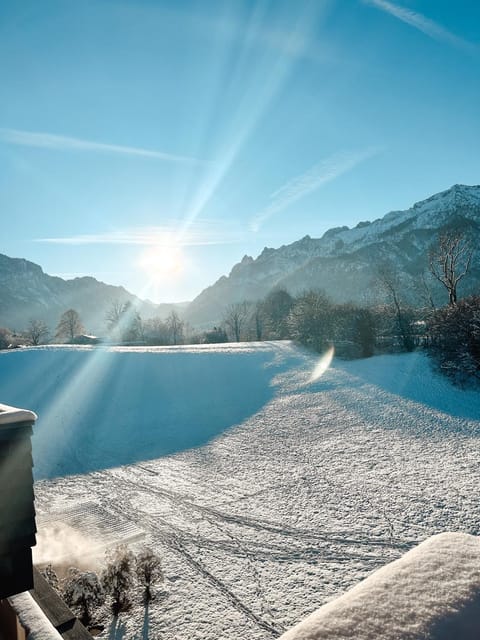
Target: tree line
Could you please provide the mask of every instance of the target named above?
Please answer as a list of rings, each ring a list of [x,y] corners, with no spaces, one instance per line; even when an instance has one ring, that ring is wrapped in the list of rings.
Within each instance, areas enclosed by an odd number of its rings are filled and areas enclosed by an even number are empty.
[[[149,548],[143,548],[135,555],[124,545],[107,551],[105,559],[105,565],[99,576],[95,571],[83,571],[71,566],[63,577],[52,565],[48,565],[41,570],[42,575],[50,585],[65,601],[72,609],[87,629],[98,632],[104,629],[104,622],[108,615],[107,610],[116,618],[120,613],[129,611],[134,603],[134,596],[140,596],[146,608],[155,597],[155,589],[165,580],[160,557]]]
[[[105,335],[101,339],[126,344],[166,345],[184,344],[190,329],[174,309],[166,318],[155,317],[147,320],[143,320],[137,309],[129,302],[113,301],[110,306],[105,316]],[[86,335],[86,330],[78,311],[74,309],[69,309],[61,314],[59,321],[53,334],[45,322],[38,319],[30,319],[24,331],[17,333],[5,327],[0,327],[0,349],[23,345],[36,346],[49,343],[74,344],[80,344],[101,342],[97,337]]]
[[[174,310],[165,318],[156,317],[144,320],[131,302],[112,301],[105,317],[106,335],[110,341],[126,344],[167,345],[291,339],[316,351],[323,351],[334,344],[337,355],[349,358],[364,357],[383,352],[410,351],[420,346],[427,349],[441,371],[457,380],[480,379],[480,295],[459,299],[458,286],[469,272],[474,252],[472,242],[459,230],[451,230],[441,234],[429,251],[427,271],[418,277],[417,292],[425,302],[419,307],[405,302],[409,297],[401,278],[391,262],[378,263],[374,287],[381,292],[382,303],[372,304],[334,303],[322,290],[308,290],[294,296],[283,288],[272,290],[264,299],[253,302],[243,301],[226,305],[221,322],[207,330],[195,332]],[[69,309],[61,315],[53,338],[55,342],[74,343],[86,332],[77,310]],[[20,338],[27,344],[37,345],[49,341],[49,329],[41,320],[31,320]],[[446,294],[447,303],[439,307],[434,303],[431,281],[440,282]],[[0,348],[6,348],[15,338],[8,329],[0,328]]]
[[[387,261],[377,265],[377,275],[374,286],[380,290],[385,301],[380,304],[338,304],[331,301],[324,292],[317,290],[305,291],[294,298],[284,289],[273,291],[264,299],[253,304],[245,302],[229,305],[225,310],[222,334],[218,329],[207,335],[213,342],[217,338],[240,340],[291,339],[316,351],[322,351],[334,345],[337,355],[350,358],[371,356],[375,353],[411,351],[419,347],[425,348],[440,372],[461,384],[480,383],[480,295],[471,295],[460,299],[458,288],[460,283],[469,273],[475,249],[471,239],[457,228],[440,234],[437,242],[433,244],[428,254],[428,267],[418,278],[416,293],[425,301],[422,306],[413,306],[405,301],[410,297],[392,263]],[[439,306],[435,304],[430,281],[439,281],[446,295],[446,302]]]

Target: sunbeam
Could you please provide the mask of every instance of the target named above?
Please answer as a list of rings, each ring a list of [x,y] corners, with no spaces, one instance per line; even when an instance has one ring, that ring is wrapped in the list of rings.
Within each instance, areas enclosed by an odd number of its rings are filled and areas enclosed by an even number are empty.
[[[215,160],[214,164],[204,168],[203,177],[197,182],[198,171],[194,176],[194,182],[190,187],[190,196],[186,196],[184,209],[186,214],[179,230],[177,241],[181,244],[183,236],[198,216],[202,214],[217,192],[234,165],[244,146],[271,106],[275,98],[286,84],[298,59],[312,46],[314,26],[318,24],[324,4],[304,6],[293,22],[290,17],[288,32],[283,28],[276,31],[267,26],[271,17],[264,2],[255,6],[245,26],[237,36],[242,42],[234,42],[236,55],[232,55],[232,41],[226,40],[221,58],[224,62],[217,70],[218,78],[217,86],[232,104],[226,124],[222,127],[222,120],[226,115],[219,112],[221,102],[212,104],[212,112],[205,115],[204,131],[211,134],[213,129],[208,123],[216,121],[217,141],[215,151],[211,150],[212,140],[208,140],[209,152]],[[282,32],[282,48],[276,47],[272,50],[272,34]],[[239,85],[244,87],[240,96],[237,91]],[[277,21],[283,25],[283,20],[276,15]],[[215,83],[211,90],[215,91]]]
[[[39,419],[37,429],[41,426],[42,432],[42,438],[37,441],[37,457],[42,460],[44,469],[48,469],[48,473],[54,477],[56,468],[61,468],[62,462],[72,440],[77,436],[71,428],[72,422],[72,417],[88,410],[93,404],[93,397],[100,392],[102,380],[106,377],[107,372],[112,362],[106,349],[88,349],[84,361],[80,366],[69,373],[69,381],[55,397],[55,399],[42,414]],[[115,398],[109,398],[107,402],[112,402]],[[62,425],[62,431],[58,430],[58,425]],[[51,443],[55,441],[55,448]]]

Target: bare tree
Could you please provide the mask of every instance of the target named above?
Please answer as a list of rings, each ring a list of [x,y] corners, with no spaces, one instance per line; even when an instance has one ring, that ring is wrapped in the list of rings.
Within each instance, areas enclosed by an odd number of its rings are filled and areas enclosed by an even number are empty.
[[[124,315],[128,309],[128,304],[120,301],[121,300],[114,300],[107,311],[105,317],[107,324],[108,330],[113,333],[117,330]]]
[[[264,314],[263,303],[259,301],[255,304],[252,318],[254,329],[255,334],[255,338],[257,341],[261,341],[263,337],[264,331]]]
[[[242,335],[242,331],[248,317],[248,306],[246,302],[236,303],[228,305],[225,310],[224,319],[225,324],[233,338],[238,342],[240,341]]]
[[[459,283],[469,271],[474,250],[470,242],[461,231],[452,231],[441,234],[436,245],[431,248],[429,255],[429,263],[430,271],[435,278],[444,285],[448,293],[450,306],[455,306],[457,303],[457,289]]]
[[[134,584],[133,577],[133,567],[134,559],[132,553],[124,546],[120,546],[107,554],[107,565],[102,575],[102,583],[104,590],[112,597],[111,606],[113,614],[116,616],[122,611],[127,611],[132,606],[131,593]]]
[[[145,329],[143,321],[138,311],[128,305],[125,315],[125,320],[122,324],[121,336],[123,341],[130,342],[144,341],[145,335]]]
[[[152,591],[152,586],[157,582],[163,579],[163,574],[160,557],[154,553],[151,549],[145,549],[135,558],[135,566],[138,579],[144,588],[144,600],[146,605],[151,601],[153,596]]]
[[[97,576],[94,572],[82,572],[75,568],[71,568],[67,579],[63,589],[63,596],[68,605],[73,607],[79,611],[81,620],[84,625],[88,627],[92,619],[92,613],[94,608],[103,604],[105,600],[105,594]]]
[[[390,263],[383,263],[378,266],[377,273],[378,280],[380,284],[384,289],[391,300],[395,311],[397,329],[400,335],[402,347],[407,351],[412,351],[414,347],[414,343],[411,328],[411,321],[408,313],[401,300],[400,293],[401,284],[398,274]]]
[[[312,349],[320,352],[333,344],[334,334],[334,330],[333,305],[324,293],[320,291],[311,290],[304,293],[297,298],[288,316],[288,326],[291,337],[296,341]]]
[[[73,309],[69,309],[62,314],[56,329],[55,339],[66,340],[71,343],[74,341],[75,336],[81,334],[85,331],[80,319],[80,317],[77,311]]]
[[[129,342],[134,342],[144,339],[145,333],[144,325],[141,317],[138,311],[130,301],[122,302],[116,299],[110,306],[105,317],[109,332],[118,340]]]
[[[266,296],[262,303],[263,325],[263,334],[268,334],[268,338],[280,339],[284,339],[289,337],[288,317],[295,301],[289,293],[284,289],[275,289]]]
[[[35,346],[44,343],[49,334],[49,330],[47,326],[43,321],[36,319],[31,319],[28,324],[26,329],[24,333],[24,336],[28,343]]]
[[[421,276],[421,287],[420,294],[423,299],[432,310],[435,310],[436,308],[431,289],[427,280],[427,276],[425,272],[426,271],[422,271]]]
[[[8,328],[2,327],[0,327],[0,349],[6,349],[12,342],[13,337],[11,332]]]
[[[144,336],[147,343],[153,345],[164,345],[168,344],[169,338],[169,330],[165,322],[160,317],[155,317],[148,320],[144,323]]]
[[[166,322],[171,339],[174,345],[180,344],[183,340],[183,336],[184,322],[180,318],[175,310],[172,310],[168,317],[167,316]]]
[[[447,305],[430,315],[427,327],[429,338],[429,352],[438,366],[440,371],[451,377],[456,383],[469,385],[473,383],[480,386],[480,296],[473,295],[460,299],[456,305]]]

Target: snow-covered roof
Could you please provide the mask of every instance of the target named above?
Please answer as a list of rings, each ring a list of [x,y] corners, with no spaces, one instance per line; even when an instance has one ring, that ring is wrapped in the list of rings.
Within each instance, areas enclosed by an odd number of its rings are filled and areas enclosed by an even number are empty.
[[[33,422],[37,420],[37,415],[33,412],[29,410],[18,408],[4,404],[0,404],[0,426],[7,424],[17,423],[22,422]]]
[[[8,598],[8,599],[18,618],[23,627],[28,630],[28,636],[29,640],[62,640],[62,637],[52,624],[48,619],[40,607],[35,601],[29,592],[24,592]]]
[[[281,636],[280,640],[338,640],[348,638],[363,640],[378,638],[389,640],[404,638],[419,640],[427,637],[431,640],[473,640],[477,638],[480,625],[480,538],[460,533],[443,533],[429,538],[398,560],[383,567],[340,597],[326,604],[293,628]]]

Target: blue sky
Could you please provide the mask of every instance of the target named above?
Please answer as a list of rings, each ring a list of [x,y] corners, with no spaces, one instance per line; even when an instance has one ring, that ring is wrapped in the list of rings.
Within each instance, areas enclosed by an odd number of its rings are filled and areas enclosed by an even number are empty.
[[[69,277],[88,274],[157,301],[189,300],[231,268],[245,254],[257,256],[264,246],[278,247],[308,235],[319,237],[329,228],[374,219],[459,183],[480,183],[480,4],[469,0],[336,0],[248,2],[183,1],[28,0],[0,4],[0,204],[3,222],[1,253],[38,262],[47,273]]]

